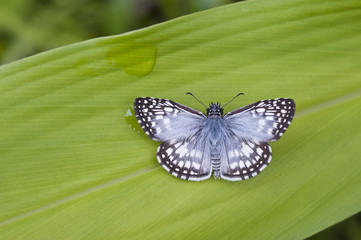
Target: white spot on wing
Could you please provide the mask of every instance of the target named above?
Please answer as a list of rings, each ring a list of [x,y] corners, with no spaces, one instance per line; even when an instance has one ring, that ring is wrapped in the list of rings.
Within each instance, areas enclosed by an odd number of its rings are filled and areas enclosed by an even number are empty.
[[[257,150],[256,150],[259,155],[261,155],[263,152],[263,150],[259,147],[258,146]]]
[[[262,165],[262,167],[258,170],[260,171],[264,170],[267,166],[266,165]]]
[[[265,108],[259,108],[255,110],[259,113],[261,113],[265,112]]]
[[[169,147],[166,151],[166,152],[169,156],[172,152],[172,149],[170,148]]]
[[[199,169],[200,168],[200,164],[196,162],[194,162],[193,165],[195,169]]]
[[[231,169],[234,169],[239,165],[235,162],[234,162],[230,164]]]
[[[236,157],[238,157],[240,154],[238,150],[236,148],[234,151]]]
[[[190,161],[186,161],[185,165],[183,166],[188,169],[189,169],[191,165],[191,162]]]
[[[243,146],[241,150],[246,157],[249,157],[250,155],[253,151],[248,145],[244,145],[246,146]]]
[[[187,148],[183,145],[179,147],[176,151],[177,154],[179,154],[179,157],[182,158],[183,158],[184,154],[185,156],[188,151]]]
[[[244,168],[245,166],[243,161],[240,161],[239,164],[240,168]]]

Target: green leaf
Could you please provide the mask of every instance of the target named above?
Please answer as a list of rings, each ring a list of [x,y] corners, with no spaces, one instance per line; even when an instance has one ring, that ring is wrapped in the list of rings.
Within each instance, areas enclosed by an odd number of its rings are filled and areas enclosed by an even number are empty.
[[[50,51],[0,67],[0,239],[7,239],[201,239],[303,239],[360,211],[361,207],[361,128],[360,122],[361,86],[361,20],[361,1],[259,0],[238,3],[194,14],[127,34],[90,40]],[[288,97],[295,99],[297,107],[295,120],[280,141],[271,144],[273,149],[273,161],[258,177],[241,182],[231,182],[211,179],[201,182],[188,182],[173,177],[158,165],[155,155],[158,144],[138,132],[139,128],[131,115],[134,98],[141,96],[168,98],[197,109],[203,109],[193,98],[185,95],[189,90],[204,102],[217,101],[226,102],[239,92],[246,93],[227,106],[228,111],[261,99]]]

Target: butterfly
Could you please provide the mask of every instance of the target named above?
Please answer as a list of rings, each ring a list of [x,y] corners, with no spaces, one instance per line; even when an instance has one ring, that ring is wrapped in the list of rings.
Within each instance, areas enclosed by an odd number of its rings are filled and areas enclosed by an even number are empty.
[[[223,116],[223,107],[229,103],[238,96],[243,94],[239,94],[226,104],[222,106],[218,103],[211,102],[209,107],[202,103],[192,93],[186,93],[191,95],[202,104],[207,107],[207,115],[201,112],[168,99],[148,97],[136,98],[134,102],[134,111],[139,124],[148,137],[154,140],[162,142],[157,150],[157,159],[161,166],[174,176],[185,180],[200,181],[210,178],[213,173],[215,179],[221,178],[231,181],[245,180],[255,176],[268,166],[272,157],[272,150],[268,143],[279,140],[290,124],[295,114],[295,101],[288,98],[279,98],[259,101],[229,112]]]

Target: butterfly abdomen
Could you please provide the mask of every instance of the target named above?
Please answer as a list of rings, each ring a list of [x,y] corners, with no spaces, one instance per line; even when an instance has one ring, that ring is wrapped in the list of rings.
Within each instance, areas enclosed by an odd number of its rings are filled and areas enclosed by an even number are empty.
[[[214,172],[214,177],[217,179],[221,178],[220,177],[220,164],[221,166],[220,154],[211,154],[211,160],[212,168]]]

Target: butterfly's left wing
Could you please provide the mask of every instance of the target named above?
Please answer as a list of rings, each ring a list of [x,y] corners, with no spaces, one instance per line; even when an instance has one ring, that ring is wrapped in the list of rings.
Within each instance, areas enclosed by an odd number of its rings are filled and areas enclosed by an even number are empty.
[[[204,126],[206,117],[203,113],[183,105],[167,99],[153,98],[149,97],[135,98],[134,107],[135,115],[140,125],[146,134],[153,140],[162,141],[183,139],[189,136],[194,136]]]
[[[227,113],[223,118],[227,127],[232,133],[240,138],[258,142],[266,142],[277,141],[284,133],[289,126],[295,114],[295,104],[294,100],[286,98],[279,98],[277,99],[263,100]]]
[[[272,158],[272,153],[271,148],[268,143],[264,142],[255,142],[237,137],[237,136],[230,134],[226,139],[222,147],[221,154],[221,161],[220,174],[222,178],[231,181],[236,181],[248,179],[253,177],[260,173],[264,169],[268,166]]]
[[[236,110],[227,113],[223,118],[228,131],[221,151],[221,166],[220,173],[222,178],[231,181],[235,181],[247,179],[255,176],[259,173],[270,163],[272,156],[271,148],[267,142],[276,141],[282,136],[292,121],[295,111],[295,103],[292,99],[282,98],[274,99],[260,101]]]

